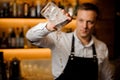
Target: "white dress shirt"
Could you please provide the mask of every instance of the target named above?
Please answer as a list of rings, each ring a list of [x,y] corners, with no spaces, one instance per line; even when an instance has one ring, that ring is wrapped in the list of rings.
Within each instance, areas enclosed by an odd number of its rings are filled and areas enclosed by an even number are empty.
[[[98,65],[99,65],[98,69],[99,69],[98,73],[99,75],[98,80],[112,80],[112,71],[110,67],[110,65],[108,59],[108,49],[106,45],[106,44],[92,36],[92,38],[89,44],[84,46],[81,42],[77,37],[75,32],[76,30],[74,32],[70,33],[61,32],[57,31],[51,32],[47,30],[45,26],[46,26],[47,23],[40,23],[30,29],[26,34],[26,38],[32,42],[32,44],[33,44],[39,47],[46,47],[51,49],[52,51],[52,72],[55,80],[61,73],[62,73],[65,67],[69,56],[71,52],[72,37],[74,34],[75,38],[75,56],[84,57],[93,57],[92,50],[92,45],[94,42],[95,46],[96,52],[98,60]]]

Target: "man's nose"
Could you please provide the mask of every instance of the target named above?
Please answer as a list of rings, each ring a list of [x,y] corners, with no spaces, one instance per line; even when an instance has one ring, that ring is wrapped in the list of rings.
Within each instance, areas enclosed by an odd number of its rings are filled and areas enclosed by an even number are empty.
[[[83,25],[84,29],[86,29],[88,25],[87,22],[84,22]]]

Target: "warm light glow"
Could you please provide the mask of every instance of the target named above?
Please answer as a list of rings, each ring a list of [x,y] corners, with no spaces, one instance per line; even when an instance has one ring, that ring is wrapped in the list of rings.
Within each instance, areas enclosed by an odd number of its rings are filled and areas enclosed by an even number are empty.
[[[41,48],[39,49],[36,48],[32,49],[0,49],[1,53],[2,51],[4,55],[4,60],[10,60],[15,57],[21,60],[22,59],[50,59],[51,57],[51,50],[47,48]]]
[[[29,26],[33,26],[41,22],[45,22],[47,20],[45,19],[33,19],[25,18],[27,19],[23,18],[1,18],[0,21],[0,26],[3,27],[23,27],[28,25]]]
[[[9,32],[9,28],[13,27],[14,28],[18,28],[23,27],[25,29],[29,27],[32,27],[38,24],[39,23],[48,21],[45,19],[32,19],[26,18],[28,19],[22,18],[0,18],[0,31],[5,31],[7,34]],[[70,23],[63,27],[63,29],[69,28],[70,28],[74,29],[75,27],[75,21],[77,21],[73,19]],[[63,31],[64,31],[65,30],[63,30]]]

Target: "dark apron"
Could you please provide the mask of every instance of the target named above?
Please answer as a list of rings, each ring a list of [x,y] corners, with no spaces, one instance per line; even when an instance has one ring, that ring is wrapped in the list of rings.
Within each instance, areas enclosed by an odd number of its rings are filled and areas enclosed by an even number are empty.
[[[91,58],[87,58],[74,56],[73,51],[74,53],[74,38],[73,36],[72,41],[71,53],[68,60],[68,61],[64,70],[62,74],[56,79],[54,80],[98,80],[98,61],[96,57],[96,53],[95,49],[94,44],[92,45],[93,51],[93,57]]]

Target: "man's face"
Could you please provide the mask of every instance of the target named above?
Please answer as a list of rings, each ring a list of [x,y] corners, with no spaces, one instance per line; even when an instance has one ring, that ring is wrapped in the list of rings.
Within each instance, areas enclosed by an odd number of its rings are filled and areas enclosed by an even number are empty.
[[[79,10],[77,13],[76,23],[77,25],[76,29],[78,29],[76,31],[78,36],[82,38],[85,38],[90,37],[94,28],[96,23],[97,15],[95,11],[89,10]]]

